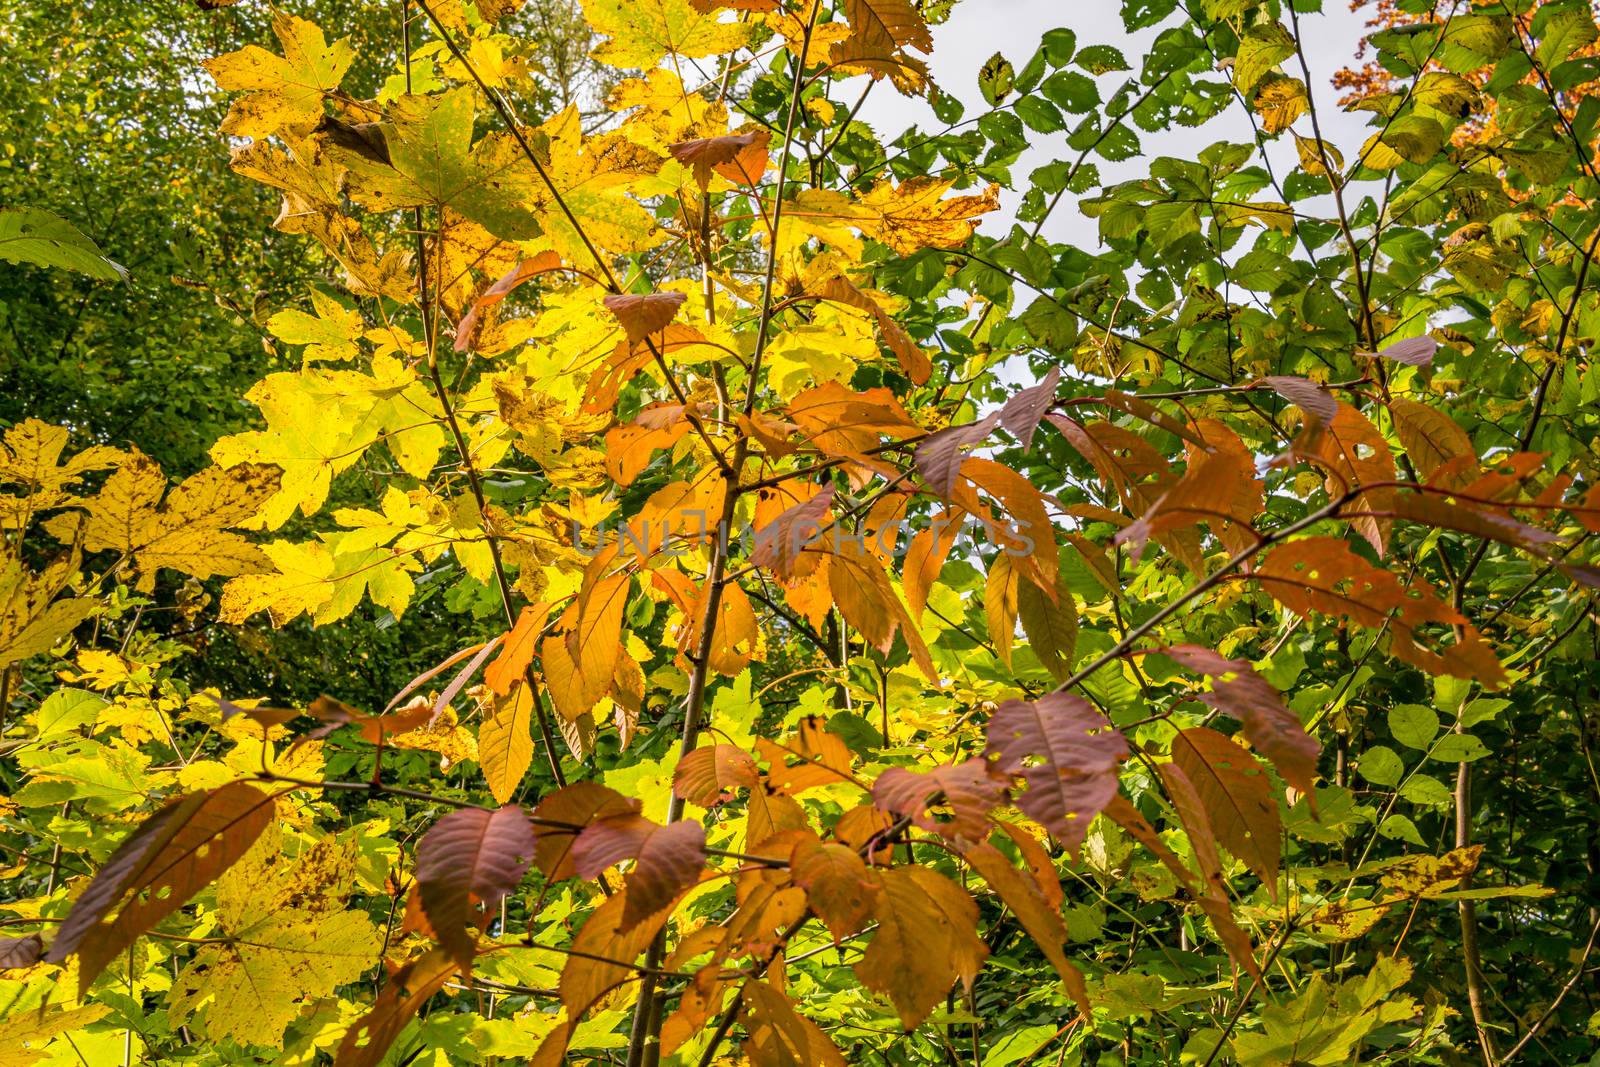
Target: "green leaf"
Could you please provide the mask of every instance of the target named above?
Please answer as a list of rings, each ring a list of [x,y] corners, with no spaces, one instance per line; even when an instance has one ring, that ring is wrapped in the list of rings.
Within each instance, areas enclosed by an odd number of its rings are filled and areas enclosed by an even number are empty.
[[[65,688],[53,693],[43,701],[35,715],[35,723],[38,740],[47,740],[67,733],[79,727],[95,722],[101,710],[108,706],[108,702],[96,694],[81,689]]]
[[[1295,42],[1288,29],[1278,22],[1252,27],[1241,42],[1234,60],[1233,73],[1235,84],[1240,92],[1247,95],[1264,75],[1295,53]]]
[[[128,273],[125,268],[104,256],[96,244],[67,221],[41,208],[0,208],[0,259],[15,263],[25,263],[80,272],[99,280],[116,281],[125,279]]]
[[[1403,745],[1418,750],[1426,750],[1437,735],[1439,726],[1439,715],[1432,709],[1421,705],[1407,704],[1391,708],[1388,713],[1388,724],[1392,736]]]
[[[1078,52],[1074,61],[1077,66],[1097,76],[1105,73],[1132,69],[1120,50],[1108,45],[1092,45]]]
[[[979,89],[985,100],[992,106],[998,106],[1010,93],[1015,80],[1015,71],[1012,64],[998,51],[980,67],[978,78]]]
[[[1480,739],[1472,734],[1448,734],[1443,737],[1430,753],[1430,757],[1447,762],[1472,762],[1489,754],[1488,749]]]
[[[1376,785],[1391,787],[1397,785],[1404,772],[1404,764],[1393,750],[1385,746],[1373,746],[1362,753],[1357,762],[1356,769],[1364,779]]]

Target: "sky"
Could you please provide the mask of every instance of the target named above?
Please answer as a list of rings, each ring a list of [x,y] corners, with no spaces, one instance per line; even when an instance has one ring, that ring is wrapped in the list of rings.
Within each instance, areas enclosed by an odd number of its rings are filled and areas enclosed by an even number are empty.
[[[1123,31],[1117,0],[964,0],[946,23],[933,28],[934,50],[928,62],[934,80],[942,90],[961,100],[971,118],[987,108],[977,87],[978,68],[998,50],[1020,70],[1031,57],[1045,31],[1064,24],[1075,32],[1079,49],[1094,43],[1116,45],[1136,69],[1161,26],[1130,35]],[[1313,81],[1311,88],[1324,138],[1348,159],[1356,158],[1367,135],[1369,114],[1341,112],[1330,79],[1334,71],[1353,62],[1367,12],[1349,12],[1347,0],[1324,0],[1325,12],[1298,16]],[[1143,155],[1117,165],[1095,158],[1103,181],[1126,180],[1147,174],[1149,158],[1162,155],[1193,159],[1202,148],[1219,140],[1249,143],[1253,138],[1251,124],[1236,101],[1223,114],[1198,128],[1177,127],[1153,133],[1137,130]],[[887,140],[914,123],[931,132],[943,128],[924,99],[901,97],[885,82],[873,88],[859,116]],[[1096,223],[1080,214],[1069,196],[1050,218],[1043,236],[1091,248],[1097,246]],[[1063,133],[1033,136],[1037,143],[1011,168],[1015,181],[1025,187],[1028,173],[1053,159],[1076,159]],[[1013,191],[1002,194],[1002,212],[982,224],[982,231],[998,236],[1009,230],[1020,194]],[[1285,133],[1269,152],[1276,171],[1280,176],[1297,161],[1292,139]],[[1099,77],[1103,97],[1132,72],[1122,72]],[[848,85],[837,91],[836,99],[852,99],[857,90]],[[1309,118],[1303,117],[1294,128],[1309,135]]]

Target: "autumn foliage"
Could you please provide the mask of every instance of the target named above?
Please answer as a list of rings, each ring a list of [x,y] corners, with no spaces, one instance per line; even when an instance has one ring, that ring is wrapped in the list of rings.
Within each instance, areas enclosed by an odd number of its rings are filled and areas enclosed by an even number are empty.
[[[0,660],[5,689],[0,1064],[65,1063],[75,1034],[95,1062],[756,1064],[1113,1062],[1278,1064],[1579,1062],[1596,926],[1593,768],[1597,397],[1593,122],[1593,20],[1583,3],[1472,7],[1374,37],[1386,81],[1359,94],[1375,128],[1362,146],[1325,142],[1304,60],[1307,8],[1233,0],[1125,4],[1129,28],[1164,27],[1141,66],[1064,28],[984,66],[976,121],[929,81],[940,4],[892,0],[582,0],[601,61],[622,73],[598,120],[578,106],[531,114],[517,0],[396,0],[401,34],[391,41],[272,9],[269,38],[204,64],[228,106],[216,149],[282,205],[272,225],[321,262],[321,283],[254,317],[277,363],[244,397],[255,427],[215,441],[209,466],[177,481],[137,448],[31,418],[5,429],[0,454]],[[271,639],[277,630],[444,617],[454,649],[378,707],[356,707],[335,661],[315,701],[188,686],[176,637],[139,637],[145,611]],[[1202,123],[1229,107],[1248,115],[1256,140],[1150,160],[1147,177],[1103,184],[1092,160],[1133,158],[1141,131]],[[949,130],[883,142],[850,107],[860,92],[926,95]],[[1548,791],[1511,831],[1497,828],[1512,760]],[[1044,223],[1063,203],[1099,228],[1097,248],[1050,243]],[[1012,171],[1029,137],[1063,132],[1069,153],[1027,175]],[[1024,194],[1010,232],[999,221],[1003,186]],[[1298,168],[1272,170],[1272,143],[1292,145]]]

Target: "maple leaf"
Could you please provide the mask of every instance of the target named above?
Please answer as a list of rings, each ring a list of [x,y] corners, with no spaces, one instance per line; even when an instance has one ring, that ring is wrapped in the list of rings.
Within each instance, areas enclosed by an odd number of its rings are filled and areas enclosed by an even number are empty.
[[[1117,767],[1128,752],[1127,740],[1107,720],[1083,699],[1070,694],[1052,693],[1033,701],[1008,700],[995,710],[988,725],[986,754],[997,757],[1002,771],[1021,775],[1029,787],[1016,804],[1074,852],[1082,843],[1090,821],[1117,793]],[[1029,757],[1039,757],[1043,762],[1028,766]]]
[[[0,669],[8,669],[11,665],[48,651],[100,606],[95,597],[58,597],[78,572],[79,554],[76,550],[60,555],[37,574],[24,565],[17,550],[8,542],[0,541]]]
[[[175,980],[167,1008],[176,1025],[191,1025],[213,1041],[230,1037],[242,1043],[281,1047],[284,1028],[300,1014],[300,999],[327,996],[341,985],[358,980],[379,958],[382,937],[364,912],[344,909],[343,899],[356,868],[357,850],[352,839],[321,838],[292,859],[283,853],[278,834],[266,834],[217,882],[217,936],[201,947]]]
[[[22,529],[33,514],[54,508],[75,499],[66,489],[88,472],[113,467],[123,458],[123,452],[104,446],[92,446],[63,461],[61,457],[70,439],[70,431],[65,427],[51,425],[35,418],[27,418],[8,428],[0,439],[0,485],[19,485],[26,491],[24,496],[0,496],[0,523],[15,529]]]
[[[303,132],[322,120],[324,95],[337,89],[355,56],[347,38],[328,45],[321,29],[309,21],[281,12],[272,13],[272,27],[284,50],[281,57],[254,45],[207,61],[203,64],[221,89],[248,91],[248,95],[234,100],[220,128],[228,135],[261,138],[284,131]]]
[[[932,36],[924,19],[908,0],[845,0],[844,9],[850,24],[851,36],[832,45],[830,57],[835,65],[848,69],[865,71],[875,79],[888,75],[899,90],[908,95],[921,91],[926,80],[926,66],[924,62],[905,53],[904,48],[913,48],[926,54],[933,50]]]
[[[594,31],[609,38],[593,51],[594,58],[613,67],[651,69],[669,54],[690,58],[701,58],[733,52],[748,42],[753,28],[752,24],[722,21],[718,13],[699,9],[692,0],[581,0],[585,18]]]
[[[517,141],[508,134],[492,133],[472,143],[475,107],[472,89],[462,86],[439,96],[403,96],[392,105],[383,128],[388,158],[387,163],[336,144],[329,151],[348,168],[350,197],[376,211],[384,212],[419,206],[447,207],[499,236],[513,241],[533,238],[542,231],[536,214],[530,207],[543,183]]]
[[[418,844],[417,879],[422,907],[438,940],[464,970],[471,967],[476,942],[465,928],[487,918],[503,897],[517,887],[534,856],[535,834],[527,816],[514,804],[491,811],[471,807],[454,811],[440,818]]]
[[[198,578],[259,573],[267,569],[262,551],[241,536],[224,529],[246,523],[279,488],[279,474],[275,467],[251,464],[208,468],[186,480],[160,500],[168,482],[157,463],[136,450],[125,459],[96,496],[87,502],[88,514],[81,531],[85,549],[115,551],[132,560],[141,575],[140,588],[152,589],[154,573],[163,568],[178,570]]]
[[[924,248],[953,248],[964,244],[975,232],[977,215],[999,210],[998,186],[992,184],[981,194],[944,198],[954,182],[930,177],[915,177],[895,186],[887,182],[876,185],[861,198],[859,208],[870,217],[859,228],[901,255],[909,255]]]

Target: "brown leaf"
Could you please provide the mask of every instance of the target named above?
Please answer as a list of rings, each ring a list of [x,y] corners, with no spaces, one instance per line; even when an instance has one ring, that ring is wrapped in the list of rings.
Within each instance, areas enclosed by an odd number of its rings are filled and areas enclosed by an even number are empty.
[[[1284,543],[1274,548],[1252,576],[1277,601],[1302,616],[1314,611],[1339,616],[1375,630],[1388,622],[1392,653],[1431,674],[1476,679],[1493,689],[1505,683],[1505,671],[1488,645],[1466,618],[1446,604],[1420,579],[1405,587],[1393,573],[1377,568],[1354,553],[1344,541],[1329,537],[1313,537]],[[1453,644],[1441,645],[1424,627],[1454,628],[1461,635]]]
[[[1081,846],[1090,821],[1117,792],[1117,767],[1129,752],[1125,737],[1083,699],[1070,694],[1052,693],[1033,701],[1009,700],[997,707],[988,725],[986,755],[997,757],[1002,771],[1021,775],[1030,788],[1017,800],[1018,807],[1046,828],[1072,852]],[[1043,762],[1030,765],[1029,760],[1036,757]]]
[[[1295,454],[1314,462],[1325,469],[1328,493],[1332,498],[1365,486],[1395,481],[1395,465],[1386,439],[1361,412],[1352,406],[1341,403],[1334,418],[1325,426],[1309,427],[1294,441]],[[1386,551],[1387,523],[1370,515],[1353,519],[1353,525],[1381,558]],[[1389,490],[1379,489],[1356,497],[1352,503],[1359,511],[1372,511],[1388,496]]]
[[[763,128],[751,132],[690,140],[668,146],[669,153],[680,162],[693,168],[696,181],[703,190],[708,187],[713,171],[737,185],[756,186],[767,168],[769,133]]]
[[[943,764],[923,773],[893,766],[882,772],[873,784],[873,796],[877,807],[898,815],[910,816],[914,826],[957,840],[976,842],[984,840],[990,832],[989,813],[1000,803],[1004,789],[1004,779],[996,774],[986,759],[976,757],[957,764]],[[935,814],[929,805],[948,808],[949,814]]]
[[[810,907],[833,934],[835,943],[864,929],[872,913],[876,897],[881,890],[881,884],[874,878],[857,850],[842,844],[804,840],[796,845],[790,857],[790,876],[795,884],[806,890]]]
[[[704,827],[697,821],[681,821],[662,826],[632,812],[599,818],[581,832],[572,848],[573,867],[581,878],[595,879],[604,869],[627,858],[635,862],[626,879],[628,906],[621,916],[621,929],[627,930],[670,903],[682,891],[696,883],[706,863]]]
[[[1320,426],[1325,426],[1331,423],[1337,414],[1339,405],[1337,398],[1321,384],[1302,377],[1290,376],[1270,376],[1261,379],[1284,399],[1301,409],[1310,422]]]
[[[507,805],[493,811],[474,808],[461,809],[442,816],[424,836],[417,847],[417,879],[421,905],[439,941],[462,969],[470,969],[476,945],[475,938],[466,932],[466,926],[480,926],[503,898],[519,884],[534,855],[535,837],[533,828],[519,806]],[[474,916],[474,906],[481,906],[482,912]]]
[[[233,782],[213,790],[195,792],[173,800],[150,817],[122,843],[75,901],[44,959],[51,963],[62,963],[75,952],[79,957],[79,993],[81,997],[101,971],[150,928],[185,904],[243,856],[274,818],[274,798],[247,783]]]
[[[1046,900],[1035,883],[1016,869],[997,848],[985,842],[964,850],[962,856],[1011,910],[1035,944],[1055,969],[1080,1011],[1087,1016],[1091,1010],[1083,973],[1065,957],[1064,947],[1068,934],[1057,905]]]
[[[681,758],[673,773],[673,790],[676,795],[703,808],[712,808],[731,799],[737,788],[756,788],[761,776],[754,759],[743,749],[728,743],[699,747]]]
[[[580,830],[597,819],[636,811],[639,804],[596,782],[575,782],[544,797],[534,810],[534,817],[540,823],[535,842],[534,863],[550,883],[559,882],[576,876],[572,852],[573,844]],[[567,830],[546,823],[566,824],[574,829]]]
[[[687,297],[682,292],[662,292],[640,295],[609,295],[603,298],[603,304],[622,327],[631,346],[637,346],[654,334],[660,333],[673,321]]]
[[[1375,355],[1411,366],[1426,366],[1431,364],[1438,347],[1438,342],[1430,336],[1422,335],[1394,343],[1379,350]],[[1365,352],[1361,355],[1371,356],[1375,353]]]
[[[459,962],[443,948],[435,948],[408,963],[389,978],[374,1002],[371,1010],[348,1029],[335,1055],[334,1067],[377,1067],[400,1034],[421,1009],[459,969]]]
[[[826,730],[824,721],[814,715],[802,719],[795,734],[781,743],[757,737],[757,750],[770,766],[766,776],[770,787],[787,795],[794,796],[813,788],[838,782],[854,782],[851,767],[852,757],[848,747],[840,737]]]
[[[751,561],[757,565],[769,568],[780,580],[787,581],[798,575],[797,563],[806,548],[817,543],[820,532],[827,525],[834,494],[833,486],[829,484],[813,496],[787,509],[756,532]]]
[[[814,1023],[799,1015],[785,993],[765,980],[751,978],[742,986],[742,1021],[748,1037],[741,1050],[752,1067],[846,1067],[847,1062],[831,1039]]]
[[[1052,366],[1038,384],[1021,390],[1008,399],[999,411],[999,423],[1022,444],[1024,453],[1031,451],[1031,443],[1039,423],[1054,402],[1060,375],[1060,367]]]
[[[883,889],[876,902],[875,911],[879,926],[864,955],[853,969],[865,987],[889,995],[907,1032],[917,1027],[945,997],[952,982],[958,978],[970,985],[989,953],[986,945],[976,934],[978,911],[970,896],[953,881],[927,868],[916,866],[886,870],[878,873]]]
[[[960,477],[962,465],[966,458],[963,449],[986,440],[1000,421],[1003,412],[996,411],[978,422],[937,431],[918,444],[914,454],[916,468],[930,488],[942,498],[949,499],[954,491]]]
[[[1280,853],[1280,822],[1276,798],[1269,779],[1250,753],[1228,737],[1210,729],[1198,727],[1180,731],[1173,740],[1173,761],[1193,784],[1221,844],[1256,873],[1276,900]]]
[[[1257,673],[1247,660],[1228,659],[1212,649],[1194,645],[1181,645],[1160,650],[1184,667],[1211,676],[1211,690],[1197,695],[1204,703],[1242,722],[1244,735],[1255,748],[1271,759],[1285,781],[1308,797],[1314,795],[1314,781],[1320,746],[1307,734],[1298,717],[1284,705],[1281,695]]]
[[[0,970],[18,969],[31,966],[40,959],[43,947],[41,936],[37,933],[18,937],[0,939]]]

